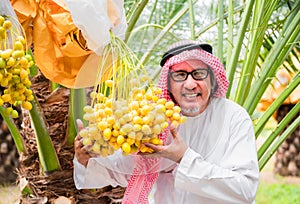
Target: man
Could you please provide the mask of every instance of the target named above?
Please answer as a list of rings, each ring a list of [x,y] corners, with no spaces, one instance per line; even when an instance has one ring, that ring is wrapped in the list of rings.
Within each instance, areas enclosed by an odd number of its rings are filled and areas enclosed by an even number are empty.
[[[146,145],[155,151],[151,154],[142,154],[144,158],[152,159],[163,158],[174,162],[166,168],[160,167],[158,173],[149,172],[143,176],[126,175],[116,171],[109,164],[105,164],[104,159],[96,165],[88,164],[86,169],[78,163],[86,164],[84,160],[80,158],[80,145],[75,142],[76,157],[74,161],[75,167],[75,182],[78,186],[82,184],[87,185],[87,174],[102,165],[109,173],[102,171],[108,175],[101,181],[102,185],[128,185],[123,203],[147,203],[144,196],[134,196],[144,190],[137,190],[139,184],[144,184],[147,193],[155,182],[154,203],[174,204],[201,203],[209,204],[228,203],[254,203],[259,178],[259,174],[254,134],[252,122],[248,114],[241,106],[225,98],[228,85],[224,68],[218,59],[212,55],[212,47],[207,44],[200,44],[194,41],[180,41],[172,46],[163,57],[161,62],[162,70],[159,81],[159,85],[163,91],[163,96],[168,100],[172,100],[181,107],[181,113],[187,117],[187,121],[176,129],[171,127],[168,139],[164,146],[158,146],[146,143]],[[78,173],[79,166],[82,170],[82,175]]]

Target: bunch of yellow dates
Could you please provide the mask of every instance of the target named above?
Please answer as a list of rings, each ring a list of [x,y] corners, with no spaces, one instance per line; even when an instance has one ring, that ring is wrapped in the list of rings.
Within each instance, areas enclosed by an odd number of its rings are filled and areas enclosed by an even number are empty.
[[[117,150],[121,149],[124,156],[140,151],[152,153],[154,151],[142,143],[146,142],[158,145],[163,145],[163,141],[158,137],[170,124],[176,127],[185,121],[185,117],[180,115],[181,107],[174,105],[173,101],[168,101],[164,98],[159,98],[162,92],[161,88],[148,88],[147,93],[145,89],[137,89],[133,91],[130,100],[115,100],[100,93],[92,92],[90,97],[99,101],[92,106],[86,106],[84,109],[85,112],[84,119],[90,123],[87,127],[80,131],[80,135],[83,139],[83,144],[88,147],[90,152],[94,153],[103,157],[113,154]],[[107,84],[111,83],[108,79]]]
[[[5,106],[3,105],[7,103],[5,111],[8,115],[10,115],[14,118],[18,118],[18,112],[12,107],[21,105],[24,109],[28,110],[32,110],[32,104],[30,103],[34,98],[32,90],[30,90],[31,82],[29,79],[30,70],[29,69],[34,63],[32,58],[30,54],[26,54],[25,50],[26,48],[26,40],[18,32],[13,25],[9,17],[0,16],[0,86],[3,87],[3,93],[0,92],[0,106]]]

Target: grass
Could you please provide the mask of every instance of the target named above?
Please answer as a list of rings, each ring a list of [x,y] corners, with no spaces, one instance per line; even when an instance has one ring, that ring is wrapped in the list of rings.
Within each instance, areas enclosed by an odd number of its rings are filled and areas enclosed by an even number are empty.
[[[259,186],[256,198],[256,203],[259,204],[295,204],[300,202],[300,186],[296,184],[275,183],[269,183],[262,181]]]

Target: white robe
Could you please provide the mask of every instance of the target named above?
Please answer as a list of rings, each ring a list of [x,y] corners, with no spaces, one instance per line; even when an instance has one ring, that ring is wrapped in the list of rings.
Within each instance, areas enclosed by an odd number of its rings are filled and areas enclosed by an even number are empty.
[[[184,140],[189,148],[185,153],[180,163],[171,171],[167,173],[161,172],[151,195],[155,196],[149,199],[154,203],[175,204],[189,204],[199,203],[208,204],[231,203],[255,203],[255,197],[258,185],[259,177],[259,173],[255,140],[254,132],[252,122],[247,112],[241,107],[235,103],[227,99],[213,98],[204,112],[195,117],[189,117],[187,121],[179,127],[179,134]],[[83,167],[74,157],[74,180],[77,188],[98,188],[110,185],[115,186],[117,185],[126,186],[129,175],[123,170],[116,172],[118,166],[122,169],[130,169],[132,165],[130,158],[120,161],[118,154],[107,159],[114,162],[107,162],[102,158],[90,158],[87,168]]]

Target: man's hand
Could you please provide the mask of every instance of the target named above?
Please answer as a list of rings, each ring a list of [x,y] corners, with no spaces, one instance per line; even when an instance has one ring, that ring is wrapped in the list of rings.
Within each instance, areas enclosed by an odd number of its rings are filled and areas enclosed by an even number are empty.
[[[91,156],[86,150],[81,141],[81,138],[79,134],[80,130],[84,129],[83,128],[83,124],[81,120],[78,119],[76,120],[78,129],[78,134],[75,139],[74,142],[74,147],[75,155],[79,163],[80,163],[86,167]]]
[[[171,135],[172,133],[173,138],[172,142],[168,145],[164,146],[156,145],[149,143],[143,143],[148,147],[149,147],[155,151],[154,153],[140,153],[140,155],[147,155],[147,157],[164,157],[176,162],[180,162],[184,154],[187,149],[187,147],[182,138],[179,136],[177,131],[176,128],[172,127],[170,129]]]

